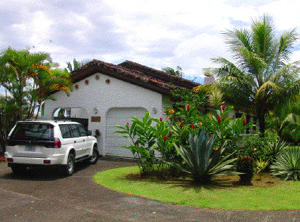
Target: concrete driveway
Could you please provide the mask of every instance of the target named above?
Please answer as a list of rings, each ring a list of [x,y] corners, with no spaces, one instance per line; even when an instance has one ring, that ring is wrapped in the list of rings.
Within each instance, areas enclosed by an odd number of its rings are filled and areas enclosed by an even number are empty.
[[[96,173],[103,170],[118,167],[135,165],[133,162],[115,159],[104,158],[99,160],[96,165],[88,166],[81,163],[76,165],[76,171],[72,177],[61,177],[52,170],[31,170],[27,175],[21,176],[14,175],[5,163],[0,163],[0,221],[90,221],[198,221],[294,221],[300,221],[300,211],[278,211],[274,212],[266,211],[261,212],[255,211],[232,211],[208,209],[201,209],[177,205],[171,205],[158,202],[135,196],[128,195],[109,190],[95,184],[92,177]]]

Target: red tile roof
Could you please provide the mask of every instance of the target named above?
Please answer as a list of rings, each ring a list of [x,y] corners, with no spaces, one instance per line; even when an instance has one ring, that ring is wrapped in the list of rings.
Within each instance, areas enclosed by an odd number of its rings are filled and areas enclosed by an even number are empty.
[[[94,60],[76,70],[71,73],[72,78],[74,83],[75,83],[81,80],[96,73],[104,74],[108,76],[134,84],[142,87],[148,89],[164,94],[170,95],[170,90],[178,88],[186,88],[191,89],[200,84],[192,81],[169,74],[163,71],[158,70],[129,61],[126,61],[118,65],[115,65],[98,60]]]

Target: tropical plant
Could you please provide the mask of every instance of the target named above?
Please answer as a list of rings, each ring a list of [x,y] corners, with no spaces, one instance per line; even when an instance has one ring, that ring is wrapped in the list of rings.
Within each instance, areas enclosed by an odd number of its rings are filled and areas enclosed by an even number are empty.
[[[175,71],[173,68],[169,67],[163,68],[162,70],[170,74],[175,76],[180,77],[182,78],[183,76],[182,68],[179,66],[178,65]]]
[[[278,154],[280,154],[283,150],[287,148],[287,145],[285,141],[280,139],[278,139],[272,142],[268,142],[267,151],[269,158],[269,162],[273,163],[272,162],[274,161]]]
[[[300,87],[300,82],[298,77],[299,71],[299,62],[288,64],[289,58],[291,55],[293,47],[297,40],[298,36],[295,29],[282,33],[278,38],[273,26],[271,17],[264,15],[261,20],[254,20],[250,30],[246,29],[235,29],[224,32],[228,38],[227,42],[235,59],[236,64],[224,58],[215,58],[214,61],[221,64],[221,68],[215,69],[216,74],[219,76],[220,88],[224,94],[226,101],[242,109],[250,111],[258,117],[261,134],[264,137],[265,127],[265,119],[269,111],[275,108],[280,110],[291,102],[298,95]]]
[[[236,169],[238,173],[239,171],[240,182],[244,184],[250,184],[253,177],[255,171],[254,164],[254,158],[250,156],[246,155],[239,155],[236,162]]]
[[[65,91],[68,94],[72,88],[72,85],[70,79],[67,74],[60,70],[56,69],[52,69],[53,65],[49,54],[45,53],[30,53],[29,50],[16,50],[9,48],[0,53],[0,83],[7,93],[5,97],[1,98],[0,104],[1,114],[2,115],[1,122],[2,131],[7,135],[8,132],[16,121],[28,118],[32,118],[35,112],[38,114],[44,100],[51,98],[50,93],[54,91],[61,90]]]
[[[149,112],[143,117],[142,121],[135,117],[132,117],[132,124],[128,123],[124,126],[115,126],[119,129],[113,132],[117,133],[125,138],[128,138],[131,144],[129,145],[124,145],[121,147],[128,149],[132,152],[133,156],[138,159],[139,163],[138,163],[140,170],[142,176],[146,175],[154,171],[154,166],[157,162],[157,158],[155,156],[155,152],[154,147],[156,140],[152,124],[153,120],[150,116]]]
[[[67,64],[67,68],[65,68],[65,71],[70,73],[79,68],[87,62],[82,62],[78,61],[74,58],[72,63],[70,62],[65,63]]]
[[[284,178],[284,180],[299,180],[300,178],[300,152],[299,147],[291,147],[289,148],[284,150],[279,154],[275,160],[275,161],[270,167],[272,174],[279,177]]]
[[[236,173],[228,171],[235,166],[230,164],[237,160],[229,157],[231,156],[221,157],[225,150],[224,146],[220,147],[214,147],[216,139],[214,136],[210,136],[204,129],[202,130],[198,130],[197,134],[190,133],[189,138],[189,147],[187,148],[181,145],[178,146],[174,144],[176,149],[181,157],[182,157],[183,161],[179,162],[170,162],[169,164],[192,176],[194,182],[198,184],[210,182],[212,177],[216,176],[225,175],[231,175]]]

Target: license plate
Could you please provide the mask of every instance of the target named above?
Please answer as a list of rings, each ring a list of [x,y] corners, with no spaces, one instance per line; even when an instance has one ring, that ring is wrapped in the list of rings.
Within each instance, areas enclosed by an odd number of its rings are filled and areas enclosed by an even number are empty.
[[[30,145],[26,145],[25,147],[25,151],[31,151],[33,152],[37,149],[35,147]]]

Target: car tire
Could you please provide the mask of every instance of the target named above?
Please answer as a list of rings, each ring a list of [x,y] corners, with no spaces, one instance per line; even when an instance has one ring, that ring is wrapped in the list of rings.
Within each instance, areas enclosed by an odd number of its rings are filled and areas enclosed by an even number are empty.
[[[11,166],[11,168],[14,174],[18,174],[18,175],[26,173],[27,169],[27,167],[22,165],[15,165]]]
[[[94,147],[93,150],[92,155],[89,159],[89,164],[96,164],[99,158],[99,153],[96,147]]]
[[[67,164],[64,167],[64,173],[66,176],[70,176],[74,173],[75,163],[75,155],[72,153],[71,152],[68,156],[67,160]]]

